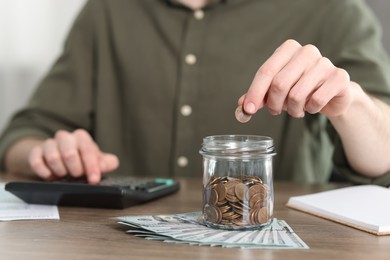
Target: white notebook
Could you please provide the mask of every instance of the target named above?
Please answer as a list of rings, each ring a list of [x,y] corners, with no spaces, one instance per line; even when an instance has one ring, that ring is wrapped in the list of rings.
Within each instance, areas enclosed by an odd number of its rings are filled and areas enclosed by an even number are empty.
[[[362,185],[349,187],[307,195],[297,196],[288,199],[287,206],[291,208],[344,224],[361,230],[378,235],[390,235],[390,189],[384,187],[372,185]]]

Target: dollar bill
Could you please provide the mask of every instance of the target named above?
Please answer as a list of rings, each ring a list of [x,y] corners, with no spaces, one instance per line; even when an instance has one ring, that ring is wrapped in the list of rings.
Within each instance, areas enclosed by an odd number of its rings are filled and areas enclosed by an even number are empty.
[[[117,218],[118,223],[126,225],[129,227],[128,233],[145,239],[163,241],[169,243],[184,243],[192,245],[213,246],[232,248],[261,249],[271,248],[290,249],[309,249],[307,245],[292,229],[285,221],[274,218],[270,225],[257,230],[229,230],[215,229],[205,226],[201,219],[201,212],[192,212],[183,214],[161,215],[122,216]]]

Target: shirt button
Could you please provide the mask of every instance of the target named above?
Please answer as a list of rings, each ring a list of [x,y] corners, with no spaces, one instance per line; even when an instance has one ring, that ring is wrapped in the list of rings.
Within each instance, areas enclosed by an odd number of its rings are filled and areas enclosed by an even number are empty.
[[[191,115],[192,111],[192,107],[188,105],[183,105],[180,110],[180,111],[183,116],[187,116]]]
[[[185,56],[185,62],[189,65],[193,65],[195,64],[197,60],[196,56],[192,54],[189,54]]]
[[[177,165],[180,167],[186,167],[188,164],[188,160],[185,156],[181,156],[179,157],[178,157],[177,161]]]
[[[204,18],[204,14],[205,15],[203,10],[199,9],[195,11],[194,14],[195,19],[200,20],[202,20]]]

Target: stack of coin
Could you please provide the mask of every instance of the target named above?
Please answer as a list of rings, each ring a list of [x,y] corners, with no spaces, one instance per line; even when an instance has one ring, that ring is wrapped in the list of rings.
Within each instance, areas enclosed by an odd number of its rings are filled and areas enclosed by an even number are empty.
[[[234,227],[234,226],[243,227],[268,223],[270,217],[269,206],[270,205],[269,200],[270,199],[268,186],[257,176],[245,176],[238,178],[229,177],[218,177],[212,178],[204,188],[204,209],[203,207],[204,218],[207,222]]]

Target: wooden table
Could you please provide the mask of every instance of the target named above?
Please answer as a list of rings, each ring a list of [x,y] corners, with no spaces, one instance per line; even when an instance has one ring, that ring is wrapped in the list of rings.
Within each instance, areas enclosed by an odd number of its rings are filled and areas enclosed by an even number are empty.
[[[182,244],[170,244],[158,241],[151,241],[136,237],[125,233],[126,227],[115,222],[112,218],[125,215],[139,215],[168,214],[197,211],[201,209],[201,198],[202,188],[200,179],[180,179],[181,189],[178,193],[149,203],[122,210],[60,207],[60,220],[44,220],[0,222],[0,259],[53,259],[57,260],[66,259],[182,259],[278,259],[374,259],[390,259],[390,236],[384,236],[380,237],[326,220],[287,208],[285,204],[290,196],[305,194],[336,188],[337,184],[317,185],[300,185],[289,183],[275,183],[275,206],[274,217],[285,220],[291,226],[301,239],[307,243],[310,249],[250,250],[218,248],[193,246]],[[0,181],[4,182],[11,179],[3,174]]]

